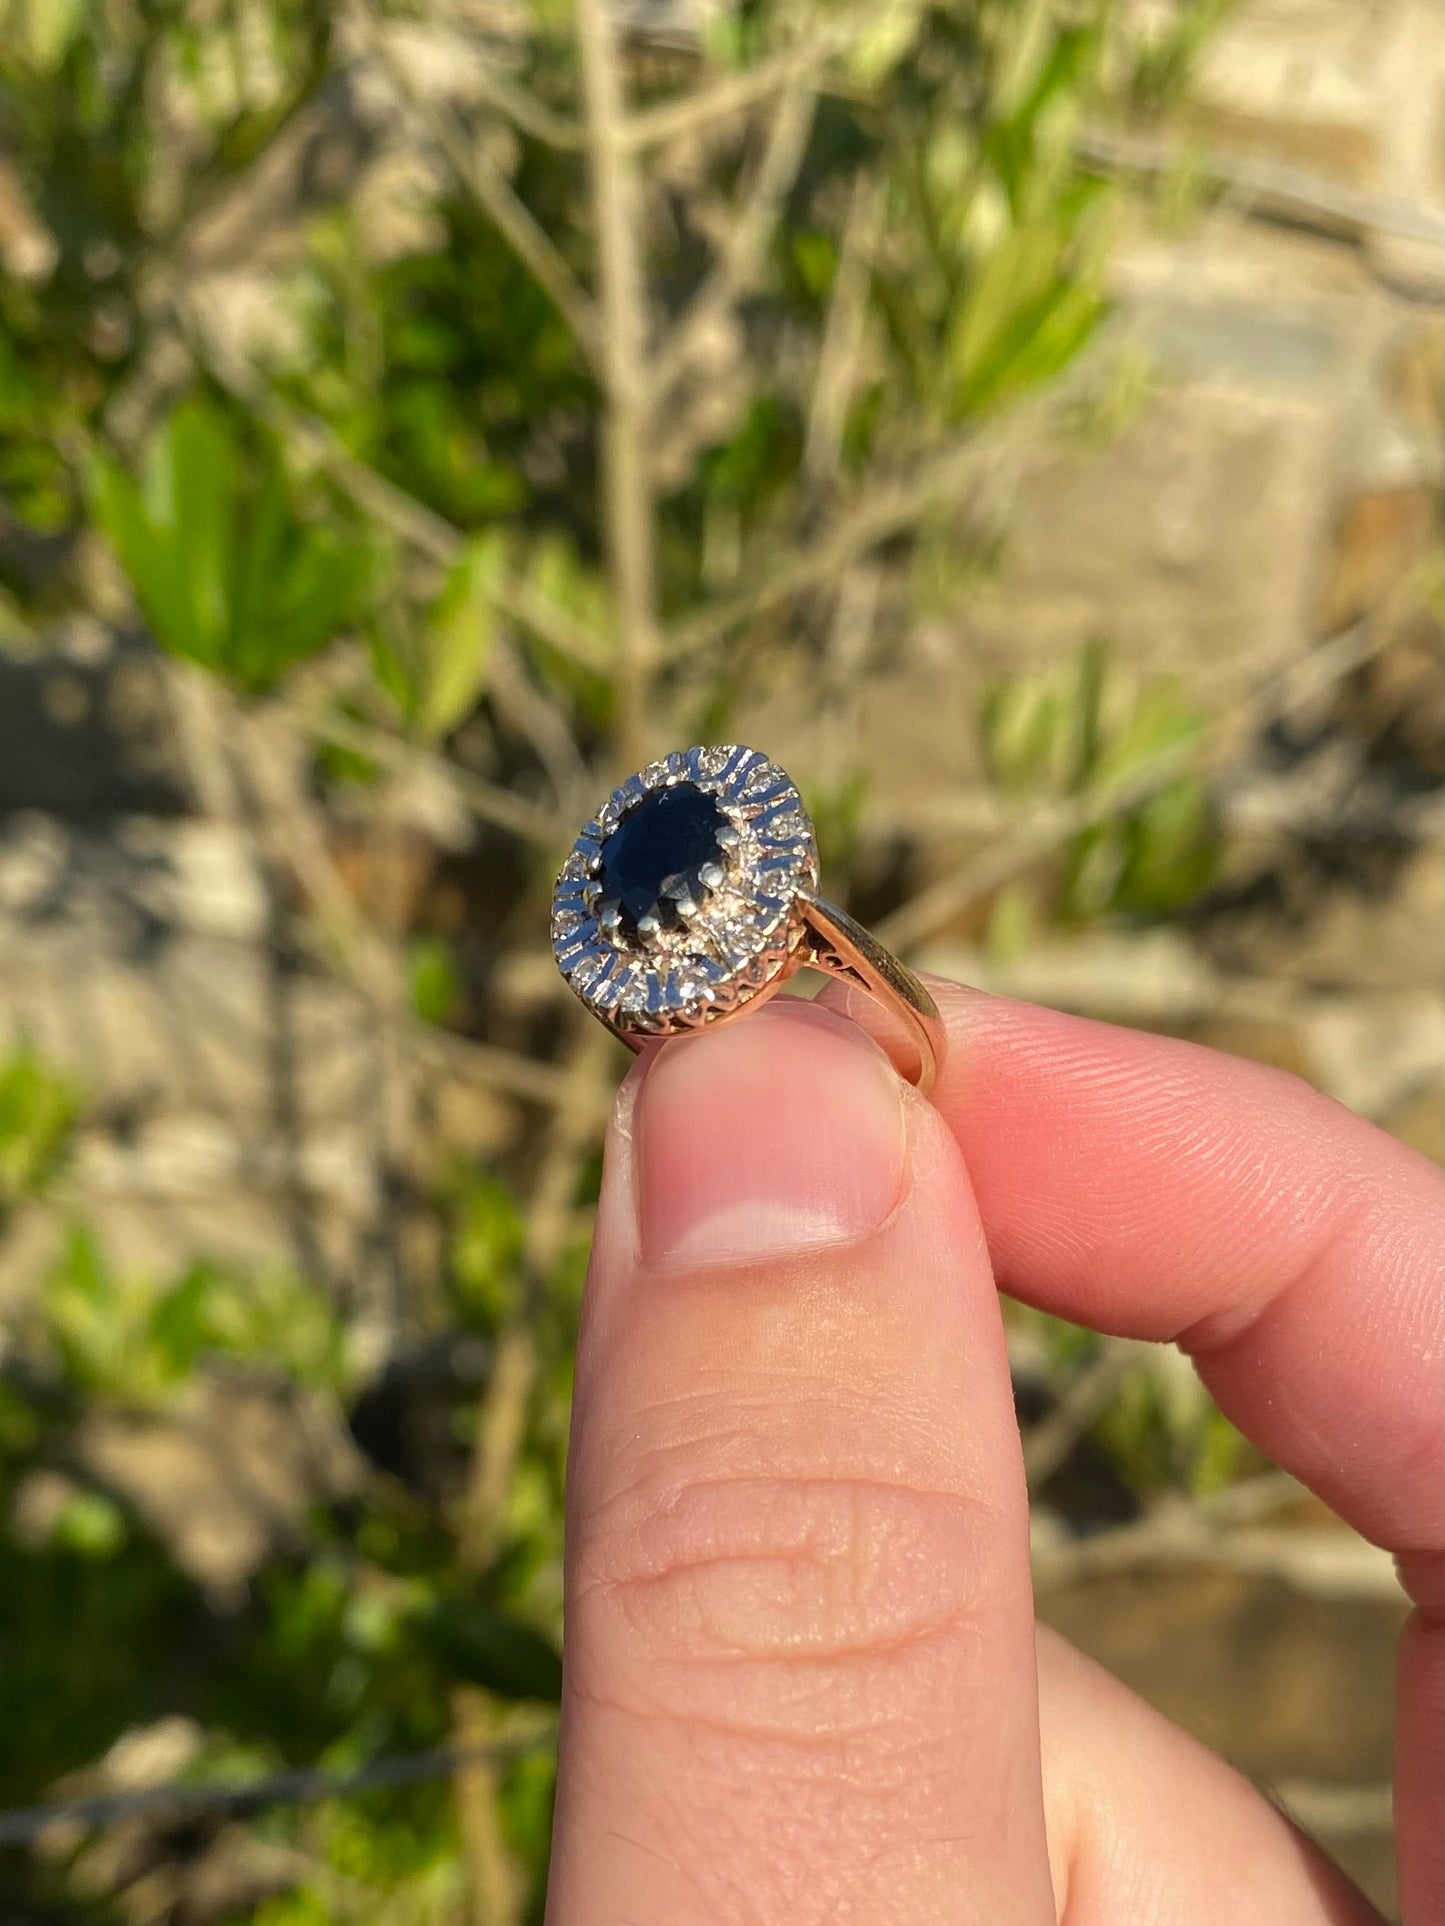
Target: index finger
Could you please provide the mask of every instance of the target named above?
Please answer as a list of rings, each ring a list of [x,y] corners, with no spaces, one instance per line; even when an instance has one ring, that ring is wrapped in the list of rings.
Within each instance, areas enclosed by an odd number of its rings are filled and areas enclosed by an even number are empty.
[[[934,983],[952,1043],[935,1100],[965,1155],[998,1283],[1020,1299],[1103,1331],[1178,1342],[1192,1357],[1222,1409],[1277,1462],[1308,1483],[1364,1534],[1396,1551],[1401,1577],[1420,1609],[1402,1639],[1397,1701],[1395,1801],[1402,1915],[1408,1926],[1442,1917],[1445,1881],[1438,1821],[1442,1798],[1440,1729],[1445,1683],[1441,1547],[1445,1492],[1442,1458],[1442,1178],[1435,1166],[1294,1077],[1180,1041],[1135,1032]]]
[[[1278,1463],[1308,1484],[1368,1537],[1403,1554],[1407,1579],[1429,1586],[1410,1554],[1439,1552],[1442,1540],[1442,1175],[1434,1165],[1295,1077],[1202,1048],[931,981],[951,1036],[947,1065],[932,1098],[964,1151],[1000,1288],[1022,1300],[1103,1332],[1177,1342],[1192,1355],[1222,1409]],[[867,1002],[830,989],[824,996],[867,1022]]]

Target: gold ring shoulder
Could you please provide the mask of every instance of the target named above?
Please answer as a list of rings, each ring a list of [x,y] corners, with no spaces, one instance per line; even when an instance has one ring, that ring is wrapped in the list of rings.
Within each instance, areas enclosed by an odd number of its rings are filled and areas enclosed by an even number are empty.
[[[860,987],[903,1023],[919,1059],[910,1078],[924,1095],[933,1087],[946,1055],[947,1033],[936,1003],[920,979],[850,915],[814,892],[801,890],[796,900],[805,917],[804,963]]]

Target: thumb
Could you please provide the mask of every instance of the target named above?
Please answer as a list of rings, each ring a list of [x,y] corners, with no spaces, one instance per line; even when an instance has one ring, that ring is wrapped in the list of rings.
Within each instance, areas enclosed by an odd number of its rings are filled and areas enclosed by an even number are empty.
[[[624,1084],[611,1134],[579,1353],[570,1474],[563,1734],[548,1919],[552,1926],[889,1925],[968,1920],[1054,1921],[1042,1813],[1024,1486],[997,1303],[976,1210],[953,1139],[859,1029],[828,1013],[782,998],[737,1023],[661,1049]]]

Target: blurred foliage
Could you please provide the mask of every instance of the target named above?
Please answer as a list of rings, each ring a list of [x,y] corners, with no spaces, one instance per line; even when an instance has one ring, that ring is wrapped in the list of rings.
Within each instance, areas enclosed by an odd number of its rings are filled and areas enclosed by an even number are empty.
[[[437,760],[549,811],[623,729],[618,602],[603,532],[607,398],[576,332],[497,215],[520,206],[581,287],[596,283],[586,155],[507,121],[433,7],[279,0],[0,0],[0,643],[76,608],[143,625],[163,651],[214,677],[219,704],[349,725],[312,742],[304,780],[369,834],[378,868],[395,841],[392,774]],[[0,1665],[0,1804],[33,1803],[130,1734],[179,1717],[195,1728],[187,1774],[223,1777],[447,1744],[460,1683],[502,1704],[557,1697],[563,1483],[572,1363],[596,1159],[584,1159],[561,1256],[537,1264],[524,1218],[538,1135],[484,1164],[436,1147],[425,1170],[388,1173],[430,1256],[381,1351],[321,1278],[195,1257],[171,1277],[118,1268],[68,1192],[56,1195],[80,1097],[24,1049],[0,1063],[0,1234],[33,1206],[66,1213],[53,1256],[0,1348],[0,1649],[24,1661]],[[1088,115],[1167,105],[1220,5],[1179,0],[1140,29],[1114,0],[882,4],[820,89],[752,264],[727,257],[767,165],[769,114],[726,122],[649,159],[645,213],[651,314],[668,374],[648,428],[659,625],[718,617],[729,645],[656,680],[672,732],[722,737],[764,650],[813,675],[827,652],[828,594],[781,595],[753,618],[749,598],[840,521],[1057,383],[1099,336],[1118,195],[1074,157]],[[1180,762],[1201,725],[1172,684],[1132,679],[1098,646],[989,691],[978,724],[993,782],[1010,804],[1089,807],[1052,871],[996,899],[993,940],[1019,940],[1040,921],[1169,914],[1209,879],[1216,852],[1206,793]],[[95,1449],[104,1428],[177,1438],[224,1388],[264,1397],[300,1437],[332,1439],[348,1473],[274,1528],[261,1563],[230,1588],[208,1584]],[[452,1926],[471,1906],[451,1791],[445,1782],[262,1814],[251,1832],[295,1851],[294,1885],[244,1915],[274,1926],[372,1920]],[[465,926],[387,922],[408,1023],[459,1030],[484,1001],[469,993],[506,932],[542,930],[549,851],[492,861],[492,893]],[[1234,1445],[1211,1407],[1148,1375],[1130,1380],[1094,1430],[1136,1490],[1227,1477]],[[627,54],[637,104],[678,97],[787,44],[797,19],[776,0],[752,0]],[[468,1485],[496,1348],[524,1321],[535,1359],[519,1453],[481,1571],[465,1571]],[[893,531],[880,552],[890,610],[953,608],[993,559],[939,511]],[[571,9],[547,5],[481,30],[483,50],[550,115],[578,123],[577,60]],[[79,1850],[0,1858],[0,1883],[57,1922],[135,1917]],[[521,1872],[522,1916],[541,1917],[554,1765],[542,1750],[499,1771],[496,1820]],[[808,776],[827,872],[846,881],[867,809],[864,778],[841,757]],[[415,104],[404,53],[419,35],[456,90]],[[1115,432],[1141,387],[1133,368],[1074,427]],[[157,1853],[195,1854],[204,1835],[160,1829]]]
[[[95,457],[91,494],[96,524],[114,546],[154,638],[168,651],[222,676],[250,695],[263,692],[291,667],[336,640],[358,611],[368,575],[368,552],[345,525],[302,516],[279,449],[269,435],[247,432],[231,412],[197,397],[175,409],[156,429],[138,480],[105,454]],[[465,577],[440,620],[439,662],[419,699],[423,722],[457,712],[475,692],[466,667],[478,649],[466,622],[469,588]]]
[[[37,1196],[58,1171],[68,1150],[78,1107],[77,1094],[68,1081],[50,1070],[32,1049],[17,1050],[0,1067],[0,1230],[4,1229],[8,1215],[22,1199]]]
[[[161,1285],[149,1277],[119,1277],[83,1222],[71,1227],[63,1253],[40,1289],[38,1310],[62,1375],[78,1393],[113,1398],[131,1409],[157,1403],[186,1383],[203,1363],[221,1359],[269,1367],[301,1383],[340,1392],[350,1376],[344,1335],[331,1309],[313,1287],[281,1271],[239,1273],[200,1259],[175,1280]]]
[[[559,1365],[539,1391],[537,1425],[518,1473],[507,1520],[507,1553],[483,1596],[457,1572],[449,1508],[406,1482],[407,1468],[357,1456],[355,1483],[289,1532],[237,1598],[210,1594],[125,1490],[111,1485],[92,1444],[98,1423],[184,1432],[215,1373],[239,1374],[295,1412],[305,1431],[345,1425],[347,1412],[383,1456],[344,1320],[317,1288],[280,1271],[246,1272],[199,1260],[172,1282],[117,1275],[83,1221],[75,1223],[0,1364],[0,1643],[26,1660],[0,1669],[0,1804],[21,1803],[77,1764],[99,1757],[126,1728],[181,1714],[207,1736],[188,1776],[234,1778],[293,1763],[347,1769],[377,1754],[445,1743],[452,1688],[468,1682],[504,1701],[555,1701],[561,1680],[550,1579],[560,1554],[560,1500],[577,1280],[562,1284],[551,1300],[549,1337]],[[445,1788],[420,1787],[317,1816],[285,1809],[264,1820],[265,1836],[306,1842],[319,1855],[317,1880],[265,1914],[275,1920],[327,1918],[332,1873],[363,1883],[390,1920],[435,1892],[457,1895],[453,1824]],[[516,1206],[502,1185],[457,1167],[444,1208],[453,1228],[447,1267],[458,1323],[489,1339],[508,1312],[520,1251]],[[545,1862],[551,1761],[522,1754],[501,1776],[503,1820],[535,1874]],[[58,1157],[55,1103],[11,1096],[5,1112],[7,1158],[32,1190]],[[45,1074],[28,1054],[0,1067],[0,1092],[34,1092]],[[402,1382],[401,1396],[434,1396],[435,1386]],[[41,1891],[60,1877],[53,1865],[41,1868]]]
[[[1246,1470],[1260,1469],[1264,1461],[1221,1412],[1205,1390],[1191,1363],[1177,1350],[1140,1346],[1127,1360],[1103,1405],[1083,1428],[1083,1436],[1101,1454],[1119,1490],[1136,1498],[1172,1491],[1205,1498]],[[1102,1361],[1110,1340],[1031,1307],[1010,1302],[1005,1311],[1010,1332],[1046,1384],[1062,1390]]]
[[[494,596],[508,564],[505,539],[491,530],[470,540],[434,599],[422,611],[413,610],[401,596],[384,599],[369,626],[372,663],[377,685],[393,705],[399,725],[417,738],[434,743],[472,712],[485,687],[489,647],[496,615]]]
[[[1032,676],[1013,679],[989,691],[982,706],[982,740],[995,780],[1010,795],[1041,804],[1097,803],[1119,793],[1117,809],[1091,811],[1098,816],[1067,838],[1048,889],[1029,879],[1014,885],[997,899],[991,936],[996,948],[1015,949],[1047,915],[1074,926],[1109,914],[1157,917],[1177,910],[1199,894],[1216,873],[1219,850],[1206,783],[1191,773],[1168,774],[1202,736],[1205,718],[1189,705],[1172,677],[1140,678],[1111,668],[1106,650],[1094,644]]]

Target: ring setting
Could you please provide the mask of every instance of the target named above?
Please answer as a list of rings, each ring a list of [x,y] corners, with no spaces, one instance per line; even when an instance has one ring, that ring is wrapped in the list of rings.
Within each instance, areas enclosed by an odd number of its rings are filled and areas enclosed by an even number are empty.
[[[858,924],[817,895],[819,864],[814,824],[797,788],[782,767],[754,748],[729,744],[696,746],[659,758],[618,786],[580,833],[556,878],[550,928],[556,961],[569,986],[591,1012],[633,1048],[732,1019],[772,995],[805,963],[855,981],[902,1016],[913,1038],[912,1080],[927,1088],[942,1051],[942,1026],[927,990]]]

